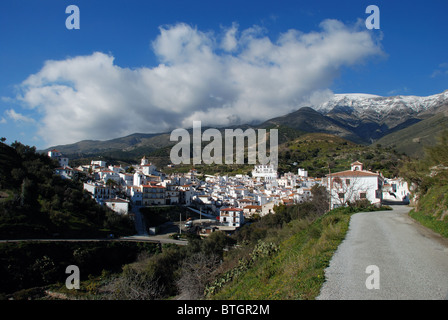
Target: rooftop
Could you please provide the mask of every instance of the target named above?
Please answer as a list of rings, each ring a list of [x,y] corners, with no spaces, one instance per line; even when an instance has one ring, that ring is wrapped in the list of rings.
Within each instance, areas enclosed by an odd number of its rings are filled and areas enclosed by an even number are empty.
[[[345,171],[338,172],[336,173],[329,174],[326,176],[335,177],[371,177],[378,176],[381,174],[368,171],[362,170],[355,171],[351,170],[347,170]]]

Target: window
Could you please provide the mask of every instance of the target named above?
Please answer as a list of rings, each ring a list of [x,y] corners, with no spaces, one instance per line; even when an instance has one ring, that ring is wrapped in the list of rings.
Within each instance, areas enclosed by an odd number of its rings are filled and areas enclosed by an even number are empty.
[[[338,193],[339,200],[340,199],[344,199],[345,193]]]
[[[350,179],[346,179],[345,183],[346,181],[346,185],[350,185]]]
[[[360,194],[360,199],[366,199],[367,198],[366,193],[367,192],[363,192],[361,193]]]
[[[382,190],[376,190],[375,195],[376,199],[381,199],[382,192],[380,191]]]

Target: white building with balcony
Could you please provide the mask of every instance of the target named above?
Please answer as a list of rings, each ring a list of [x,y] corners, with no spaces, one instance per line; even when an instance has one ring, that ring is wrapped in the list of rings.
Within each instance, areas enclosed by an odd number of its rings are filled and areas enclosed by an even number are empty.
[[[243,209],[237,208],[224,208],[220,210],[220,215],[219,220],[223,225],[237,228],[244,224],[244,214]]]
[[[266,181],[274,181],[276,180],[278,175],[276,169],[273,165],[269,164],[271,165],[255,165],[254,169],[252,171],[252,177],[259,179],[263,178]]]

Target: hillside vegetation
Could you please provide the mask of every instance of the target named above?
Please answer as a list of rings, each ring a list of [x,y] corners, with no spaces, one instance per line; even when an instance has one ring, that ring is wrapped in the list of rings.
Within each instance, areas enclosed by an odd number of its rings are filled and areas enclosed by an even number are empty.
[[[0,142],[0,239],[47,238],[51,237],[64,238],[72,237],[77,238],[86,238],[103,237],[111,232],[118,235],[134,233],[133,223],[126,217],[119,216],[107,207],[98,205],[84,189],[79,181],[65,180],[53,172],[58,164],[45,155],[37,153],[34,147],[26,146],[16,141],[10,146]]]
[[[416,199],[414,208],[409,215],[424,225],[436,231],[445,237],[448,237],[448,131],[444,131],[439,137],[438,143],[434,146],[426,148],[424,158],[420,160],[407,161],[401,170],[401,174],[414,186],[413,193]]]
[[[383,148],[381,145],[367,146],[357,144],[333,135],[321,133],[309,133],[292,140],[286,142],[279,146],[279,171],[287,172],[289,171],[297,173],[299,167],[308,170],[309,176],[322,177],[329,173],[329,169],[333,172],[348,170],[351,163],[358,160],[363,163],[365,169],[373,171],[380,171],[387,177],[393,177],[398,175],[399,170],[402,160],[408,158],[402,154],[398,154],[392,147]]]
[[[397,153],[392,147],[383,147],[379,144],[368,146],[355,143],[331,134],[321,133],[307,133],[288,128],[272,126],[268,129],[277,128],[279,132],[278,161],[278,172],[281,174],[289,172],[296,173],[299,168],[303,168],[308,171],[309,176],[314,177],[323,177],[329,173],[329,171],[334,172],[346,170],[350,169],[350,164],[355,161],[360,161],[364,164],[364,168],[368,170],[382,172],[384,176],[391,178],[398,176],[400,167],[403,161],[409,159],[406,155]],[[247,164],[247,151],[246,154],[245,164],[222,164],[207,165],[201,164],[193,165],[202,174],[227,174],[231,175],[240,174],[250,174],[253,168],[253,164]],[[191,165],[178,165],[172,168],[163,168],[164,173],[181,172],[188,172],[193,166]]]

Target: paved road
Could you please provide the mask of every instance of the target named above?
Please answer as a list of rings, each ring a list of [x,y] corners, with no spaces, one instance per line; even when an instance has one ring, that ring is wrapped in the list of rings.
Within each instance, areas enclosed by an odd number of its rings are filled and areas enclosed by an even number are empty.
[[[326,280],[317,299],[322,300],[421,300],[448,299],[448,241],[430,230],[421,226],[408,216],[409,207],[401,206],[395,206],[393,211],[385,211],[354,214],[351,219],[349,230],[345,239],[338,248],[325,272]],[[377,266],[378,270],[366,270],[369,265]],[[374,283],[379,284],[379,288],[371,287]],[[376,275],[380,276],[375,280]]]

